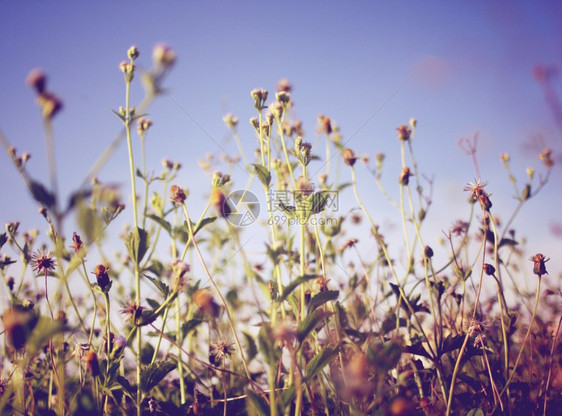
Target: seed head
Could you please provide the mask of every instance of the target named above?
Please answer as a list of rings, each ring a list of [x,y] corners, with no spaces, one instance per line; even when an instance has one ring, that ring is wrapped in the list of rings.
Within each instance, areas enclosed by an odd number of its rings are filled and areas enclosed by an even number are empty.
[[[55,270],[56,264],[55,260],[48,250],[46,253],[42,248],[40,251],[36,251],[32,256],[31,261],[32,267],[35,272],[39,274],[45,274],[51,273]]]
[[[137,325],[142,322],[142,314],[145,308],[133,301],[127,300],[124,305],[124,307],[121,312],[127,322],[131,322]]]
[[[533,273],[539,276],[540,277],[545,274],[548,274],[545,267],[545,263],[551,259],[549,258],[545,258],[544,254],[538,253],[536,255],[531,257],[530,259],[534,264]]]
[[[178,204],[183,204],[186,198],[186,194],[183,189],[176,185],[172,185],[170,188],[170,200]]]
[[[343,152],[343,159],[345,164],[349,166],[353,166],[356,162],[357,158],[355,152],[351,149],[350,148],[346,148]]]
[[[299,176],[295,184],[295,191],[298,193],[306,195],[312,194],[314,191],[315,187],[311,180],[302,176]]]
[[[489,198],[489,194],[485,191],[484,192],[484,187],[487,185],[487,181],[481,181],[481,179],[477,179],[474,183],[470,181],[464,189],[466,191],[471,191],[470,197],[474,200],[478,200],[480,203],[483,211],[488,211],[493,206]]]
[[[210,353],[216,361],[222,362],[226,358],[231,356],[235,352],[235,348],[233,347],[234,343],[224,339],[220,339],[215,341],[210,344]]]

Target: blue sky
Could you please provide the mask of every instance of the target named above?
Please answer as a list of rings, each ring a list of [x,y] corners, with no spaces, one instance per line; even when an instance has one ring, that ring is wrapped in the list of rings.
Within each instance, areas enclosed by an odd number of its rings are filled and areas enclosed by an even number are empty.
[[[162,97],[148,110],[155,123],[148,136],[149,169],[159,171],[162,157],[180,161],[184,166],[177,182],[191,189],[193,195],[204,195],[209,181],[196,164],[207,152],[221,153],[215,142],[233,155],[237,149],[221,119],[226,112],[232,112],[241,119],[240,134],[248,152],[257,145],[247,120],[255,115],[249,93],[256,86],[274,91],[276,83],[286,76],[293,84],[296,115],[303,121],[308,141],[316,142],[316,116],[323,113],[335,120],[349,146],[359,154],[387,153],[386,183],[397,190],[399,148],[395,128],[414,117],[420,122],[414,144],[422,171],[435,179],[433,211],[428,219],[428,231],[434,240],[457,218],[468,214],[463,186],[475,176],[471,160],[457,146],[458,139],[479,133],[479,164],[498,211],[507,217],[514,207],[512,188],[498,158],[501,152],[511,153],[514,173],[523,182],[527,166],[543,170],[537,155],[541,147],[531,150],[527,144],[537,136],[560,153],[560,135],[539,85],[533,79],[533,67],[539,63],[560,65],[562,54],[562,7],[556,2],[495,1],[457,2],[414,1],[386,2],[334,2],[330,1],[286,2],[206,2],[200,1],[128,2],[7,1],[0,3],[1,25],[0,129],[19,152],[29,151],[32,155],[30,171],[38,178],[47,176],[42,125],[32,92],[23,83],[30,69],[41,66],[49,76],[48,87],[64,100],[64,110],[54,119],[60,187],[66,196],[82,182],[91,164],[120,131],[120,122],[109,110],[124,104],[124,82],[117,66],[133,43],[140,48],[139,67],[150,67],[152,46],[163,41],[175,49],[179,60],[167,80],[170,97]],[[527,205],[514,225],[528,238],[529,251],[552,256],[551,268],[562,270],[553,250],[561,242],[549,233],[550,223],[560,220],[559,209],[562,203],[560,167],[556,167],[545,191]],[[8,156],[0,154],[3,200],[0,217],[3,222],[19,219],[25,228],[44,227]],[[101,180],[121,182],[125,194],[129,187],[126,148],[122,145],[100,173]],[[399,220],[385,201],[373,191],[374,184],[366,170],[358,166],[366,203],[384,223],[387,215]],[[234,183],[243,188],[247,177],[238,171]],[[133,101],[141,99],[142,91],[138,83],[133,91]]]

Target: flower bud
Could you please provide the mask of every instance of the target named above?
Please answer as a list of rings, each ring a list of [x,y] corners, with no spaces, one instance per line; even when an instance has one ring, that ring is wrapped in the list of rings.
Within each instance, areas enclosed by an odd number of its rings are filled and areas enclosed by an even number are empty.
[[[356,162],[357,158],[353,150],[349,148],[345,148],[343,152],[343,156],[344,162],[345,164],[352,167]]]
[[[109,290],[111,286],[111,282],[108,274],[109,268],[108,268],[101,264],[100,264],[95,267],[95,269],[93,273],[96,277],[97,283],[101,290],[103,291],[107,291]]]
[[[41,69],[37,68],[30,71],[26,78],[25,83],[32,88],[39,94],[43,93],[45,91],[47,79],[46,74]]]
[[[170,200],[178,204],[183,204],[186,198],[186,194],[183,189],[176,185],[172,185],[170,189]]]
[[[87,355],[86,357],[86,361],[87,371],[94,377],[98,377],[101,373],[99,364],[96,352],[92,350],[90,350]]]
[[[127,55],[130,60],[135,60],[139,55],[140,54],[138,48],[134,45],[130,47],[127,52]]]
[[[533,272],[540,277],[545,274],[548,274],[545,267],[545,263],[551,259],[549,258],[545,258],[544,254],[538,253],[536,255],[530,258],[530,259],[534,264]]]
[[[174,64],[176,60],[176,54],[174,50],[170,47],[164,44],[159,44],[154,47],[152,56],[155,66],[164,68],[165,69],[171,68]]]
[[[411,131],[406,125],[402,125],[397,128],[399,141],[400,140],[403,141],[407,141],[410,139]]]
[[[404,167],[399,177],[399,183],[404,186],[407,186],[409,183],[409,178],[411,175],[409,167]]]

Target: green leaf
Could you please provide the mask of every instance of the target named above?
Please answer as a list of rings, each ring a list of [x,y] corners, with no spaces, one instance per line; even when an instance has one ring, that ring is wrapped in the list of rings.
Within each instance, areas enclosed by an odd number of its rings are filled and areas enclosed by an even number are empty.
[[[298,278],[289,283],[287,286],[283,287],[283,295],[279,297],[275,300],[279,303],[283,302],[292,291],[301,284],[318,277],[318,275],[305,275],[303,276]]]
[[[465,415],[468,416],[484,416],[484,413],[482,409],[478,408],[473,408]]]
[[[382,327],[382,333],[385,334],[395,329],[396,329],[396,320],[395,316],[389,314],[383,322]],[[406,327],[408,323],[408,320],[404,318],[399,318],[399,324],[398,322],[399,327]]]
[[[518,245],[518,242],[512,239],[504,238],[502,238],[498,246],[498,248],[504,246],[504,245],[513,246]]]
[[[266,416],[270,415],[269,407],[266,402],[262,397],[251,391],[248,391],[247,394],[246,404],[247,410],[247,414],[252,415],[257,415]]]
[[[2,233],[1,235],[0,233],[0,248],[2,248],[6,242],[7,242],[8,238],[6,233]]]
[[[151,219],[157,223],[164,228],[170,235],[172,231],[172,229],[171,224],[167,221],[160,217],[153,214],[150,214],[146,216],[150,219]]]
[[[131,399],[135,399],[136,395],[136,390],[129,382],[126,378],[120,375],[117,375],[116,380],[119,385],[123,388],[124,393],[128,395]]]
[[[160,361],[156,361],[143,370],[141,374],[141,381],[140,385],[143,392],[148,393],[157,385],[158,385],[167,374],[176,368],[174,364],[170,362]]]
[[[271,181],[271,175],[269,171],[263,165],[259,164],[252,164],[259,179],[262,183],[264,186],[268,187]]]
[[[311,313],[302,321],[298,327],[298,340],[301,342],[328,316],[331,315],[331,312],[326,312],[321,309],[316,309]]]
[[[146,253],[148,249],[148,234],[143,228],[137,227],[129,234],[125,243],[129,254],[132,260],[137,264],[139,264]]]
[[[170,294],[169,286],[160,280],[160,279],[152,277],[146,274],[142,275],[152,282],[157,289],[161,292],[164,297],[166,297]]]
[[[183,339],[200,324],[203,322],[201,319],[192,319],[188,321],[183,323],[181,328],[182,338]]]
[[[317,308],[322,305],[330,301],[336,300],[339,295],[339,291],[335,290],[329,290],[327,291],[319,292],[311,298],[308,308],[309,313]]]
[[[146,298],[146,300],[149,306],[154,310],[155,310],[161,305],[158,302],[153,299],[149,298]]]
[[[338,353],[338,347],[334,346],[326,346],[310,360],[306,366],[305,371],[305,380],[308,382],[318,374]]]
[[[329,193],[327,192],[321,191],[323,192],[318,192],[313,194],[310,201],[311,205],[311,212],[315,214],[322,212],[325,208],[328,202],[329,198]]]
[[[145,179],[143,174],[139,168],[137,167],[135,172],[137,177],[142,178],[140,179]]]
[[[280,210],[286,215],[291,218],[296,218],[296,208],[293,206],[285,205],[282,200],[277,200],[277,204]]]
[[[204,227],[209,224],[213,223],[217,218],[218,217],[207,217],[209,218],[204,218],[198,226],[194,228],[193,234],[196,235],[198,231],[199,231]],[[196,225],[194,224],[193,224],[194,226]],[[187,223],[186,226],[187,228]]]
[[[29,187],[33,197],[39,202],[46,206],[48,208],[52,208],[55,203],[55,196],[44,187],[41,183],[31,180]]]
[[[257,347],[255,342],[253,338],[248,332],[244,331],[242,332],[245,338],[247,346],[246,347],[246,357],[249,363],[257,354]]]

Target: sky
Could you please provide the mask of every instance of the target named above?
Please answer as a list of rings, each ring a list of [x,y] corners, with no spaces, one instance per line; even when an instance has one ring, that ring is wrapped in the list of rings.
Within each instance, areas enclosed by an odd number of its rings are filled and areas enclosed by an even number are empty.
[[[196,163],[207,154],[238,153],[221,118],[230,111],[240,118],[240,136],[248,154],[258,145],[248,121],[255,114],[249,92],[258,86],[273,92],[278,81],[285,77],[292,83],[296,114],[303,122],[307,140],[318,146],[317,116],[324,113],[337,123],[348,146],[360,154],[386,153],[385,182],[396,196],[400,149],[395,128],[415,117],[419,122],[413,147],[422,172],[433,179],[433,204],[425,228],[430,242],[435,242],[455,219],[469,215],[464,186],[476,176],[471,158],[458,147],[458,140],[478,136],[478,161],[482,178],[488,181],[494,205],[506,220],[515,207],[512,188],[498,156],[504,151],[511,155],[513,172],[520,182],[526,180],[526,167],[544,170],[536,155],[547,145],[560,155],[562,131],[557,127],[540,85],[533,78],[533,70],[538,63],[560,68],[562,57],[562,5],[553,1],[476,1],[472,2],[402,1],[213,2],[193,1],[132,2],[0,1],[0,89],[0,130],[19,152],[30,151],[29,172],[48,183],[42,122],[31,90],[23,83],[29,71],[39,66],[48,74],[48,88],[64,100],[64,110],[55,117],[54,128],[59,187],[66,197],[83,182],[91,165],[121,130],[120,122],[110,110],[124,104],[124,81],[118,67],[131,44],[139,47],[138,69],[151,67],[151,48],[163,41],[177,52],[177,62],[165,84],[168,94],[158,98],[148,111],[154,123],[147,140],[148,168],[158,173],[163,157],[183,163],[176,182],[192,191],[194,212],[202,208],[210,181]],[[549,267],[561,271],[560,239],[550,232],[553,223],[559,222],[562,201],[560,165],[555,167],[546,189],[524,207],[513,225],[527,238],[529,255],[539,251],[552,258]],[[7,154],[0,152],[1,198],[0,222],[19,220],[25,229],[44,226],[34,203]],[[399,217],[376,191],[371,174],[362,166],[358,166],[361,192],[369,209],[389,231],[399,231]],[[99,173],[101,181],[118,183],[126,194],[129,186],[126,147],[123,143]],[[247,173],[234,169],[234,187],[244,188]],[[139,83],[133,86],[132,101],[137,103],[143,96]],[[349,180],[349,172],[342,170],[342,181]],[[343,200],[352,201],[351,190]]]

